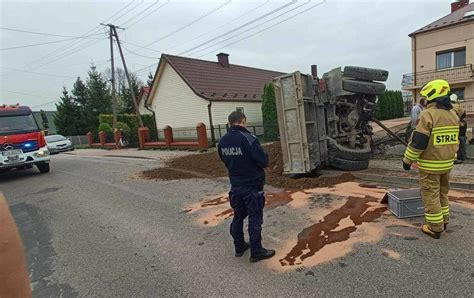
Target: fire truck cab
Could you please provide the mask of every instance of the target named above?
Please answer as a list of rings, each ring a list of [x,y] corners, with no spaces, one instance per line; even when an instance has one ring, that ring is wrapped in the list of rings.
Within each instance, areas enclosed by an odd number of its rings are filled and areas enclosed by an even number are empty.
[[[14,168],[19,169],[31,168],[36,165],[40,173],[46,173],[50,171],[50,154],[44,136],[43,132],[36,121],[30,108],[26,106],[14,105],[0,105],[0,173]]]

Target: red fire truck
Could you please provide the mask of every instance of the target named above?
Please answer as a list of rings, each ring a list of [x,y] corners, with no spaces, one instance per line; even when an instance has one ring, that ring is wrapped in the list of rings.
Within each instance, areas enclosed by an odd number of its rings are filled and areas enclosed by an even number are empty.
[[[50,171],[50,155],[43,133],[34,117],[30,108],[26,106],[14,105],[5,105],[0,105],[0,173],[14,168],[21,169],[32,168],[35,164],[41,173],[46,173]],[[43,120],[45,127],[48,123]]]

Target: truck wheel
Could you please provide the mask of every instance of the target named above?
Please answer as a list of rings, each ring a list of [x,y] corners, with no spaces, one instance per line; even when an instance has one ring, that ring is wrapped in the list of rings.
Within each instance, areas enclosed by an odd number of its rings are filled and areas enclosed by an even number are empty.
[[[37,166],[41,174],[42,173],[46,173],[50,172],[50,165],[47,163],[43,164],[38,164]]]
[[[343,79],[342,84],[344,90],[356,93],[369,94],[379,95],[384,93],[386,88],[384,84],[375,82],[370,82],[360,81],[349,79]]]
[[[336,157],[330,159],[330,165],[335,168],[340,170],[349,171],[355,171],[364,170],[368,168],[369,164],[369,159],[365,160],[358,161],[348,160]]]
[[[344,76],[352,78],[361,80],[374,81],[386,81],[388,78],[389,72],[385,70],[360,67],[352,66],[346,66],[344,69]]]
[[[329,153],[330,157],[335,157],[346,160],[355,161],[362,161],[367,160],[371,158],[372,154],[371,148],[357,149],[355,149],[347,148],[337,143],[333,142],[332,142],[328,145],[329,149]]]

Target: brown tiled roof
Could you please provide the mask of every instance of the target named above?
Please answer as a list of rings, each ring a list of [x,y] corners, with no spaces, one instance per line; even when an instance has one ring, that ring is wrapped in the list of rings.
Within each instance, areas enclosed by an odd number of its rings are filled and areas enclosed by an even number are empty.
[[[466,22],[474,21],[474,17],[463,18],[465,13],[468,11],[474,10],[474,3],[471,3],[449,14],[444,17],[425,26],[409,34],[410,38],[411,37],[420,33],[422,33],[458,24]]]
[[[265,83],[271,82],[273,78],[283,75],[285,73],[231,64],[227,68],[216,62],[214,62],[164,54],[159,62],[166,60],[191,88],[196,94],[210,101],[216,100],[225,101],[229,100],[234,101],[261,101],[261,97]]]

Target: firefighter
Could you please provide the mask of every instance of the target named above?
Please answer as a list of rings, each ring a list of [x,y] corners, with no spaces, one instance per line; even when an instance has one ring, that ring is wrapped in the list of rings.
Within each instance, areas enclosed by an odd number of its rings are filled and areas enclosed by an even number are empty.
[[[264,169],[268,164],[268,156],[263,150],[257,138],[246,129],[246,117],[241,111],[234,111],[228,117],[228,121],[231,126],[228,133],[221,139],[218,145],[218,153],[228,170],[231,187],[229,194],[229,200],[234,212],[234,216],[230,228],[230,232],[234,240],[235,252],[235,257],[242,257],[244,253],[250,246],[250,262],[256,262],[273,257],[276,251],[263,248],[261,242],[262,238],[261,234],[263,219],[263,210],[265,203],[265,199],[263,189],[265,181],[265,174]],[[248,228],[250,244],[244,241],[243,222],[247,216],[249,219]]]
[[[465,119],[466,113],[464,109],[460,103],[458,98],[456,94],[452,94],[450,97],[453,108],[460,120],[459,143],[459,148],[457,154],[457,159],[455,160],[455,164],[461,164],[466,160],[467,156],[467,147],[466,149],[467,143],[467,135],[466,137],[467,129],[467,124]]]
[[[459,119],[450,102],[450,87],[447,81],[441,80],[435,80],[425,84],[420,93],[427,101],[427,108],[420,114],[420,118],[403,158],[403,166],[404,170],[410,170],[411,164],[417,162],[419,170],[419,180],[424,207],[426,223],[422,225],[422,232],[438,240],[441,234],[446,228],[449,222],[449,204],[448,200],[449,182],[449,174],[454,165],[454,162],[458,148],[459,126]]]

